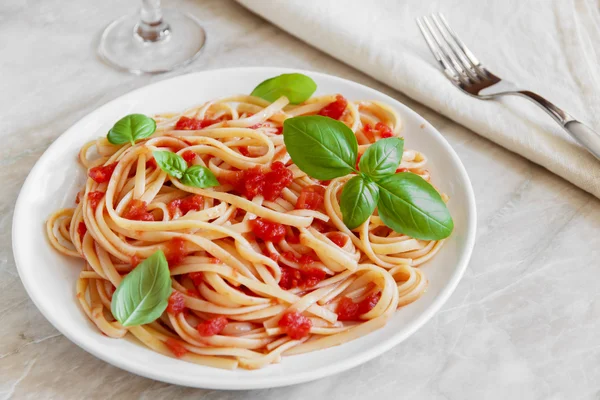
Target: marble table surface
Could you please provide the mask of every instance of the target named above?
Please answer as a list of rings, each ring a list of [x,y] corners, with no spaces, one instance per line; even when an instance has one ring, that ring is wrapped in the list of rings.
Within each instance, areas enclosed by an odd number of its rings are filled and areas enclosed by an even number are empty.
[[[94,51],[99,31],[115,17],[134,11],[136,2],[115,0],[66,2],[55,0],[3,0],[0,4],[0,181],[3,187],[0,196],[0,399],[114,399],[129,398],[158,399],[317,399],[454,399],[600,399],[600,201],[538,166],[503,149],[281,31],[230,0],[165,0],[166,5],[187,10],[202,20],[209,36],[203,56],[185,68],[166,75],[138,77],[115,71],[98,60]],[[443,309],[417,333],[387,353],[355,369],[310,383],[284,388],[245,392],[211,391],[174,386],[142,378],[102,362],[70,342],[50,325],[29,299],[19,279],[11,251],[11,223],[14,204],[20,188],[30,169],[48,146],[73,123],[102,104],[133,89],[182,73],[240,65],[293,67],[326,72],[371,86],[392,96],[420,113],[442,132],[465,164],[474,186],[479,216],[476,248],[464,279]]]

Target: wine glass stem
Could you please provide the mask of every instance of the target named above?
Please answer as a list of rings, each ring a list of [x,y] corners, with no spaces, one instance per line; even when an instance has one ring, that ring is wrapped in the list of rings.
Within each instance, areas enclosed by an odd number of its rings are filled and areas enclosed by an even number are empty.
[[[157,42],[166,39],[170,33],[170,28],[168,24],[163,21],[161,8],[160,5],[160,0],[141,0],[140,22],[136,25],[134,34],[140,39],[145,42]]]

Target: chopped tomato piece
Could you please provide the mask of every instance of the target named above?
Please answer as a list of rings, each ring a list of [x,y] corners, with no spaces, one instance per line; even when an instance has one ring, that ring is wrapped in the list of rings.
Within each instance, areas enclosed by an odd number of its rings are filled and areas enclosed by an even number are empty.
[[[175,126],[175,130],[199,130],[222,121],[222,119],[199,119],[182,116],[177,122]]]
[[[204,276],[202,272],[190,272],[189,275],[190,278],[193,282],[195,286],[197,286],[201,284],[204,280]]]
[[[279,282],[279,286],[283,289],[288,290],[300,286],[302,278],[300,270],[286,266],[280,266],[282,274]]]
[[[286,232],[285,227],[281,224],[269,221],[268,219],[258,218],[250,221],[250,225],[253,233],[259,238],[265,241],[269,241],[278,242],[282,240],[285,236]]]
[[[248,156],[250,155],[249,151],[247,146],[240,146],[239,148],[238,146],[238,151],[243,155],[247,157]]]
[[[178,238],[174,238],[167,242],[166,245],[165,255],[170,268],[171,267],[178,264],[184,259],[186,255],[186,251],[185,240]]]
[[[97,166],[90,169],[88,173],[88,176],[98,183],[103,183],[109,181],[118,163],[116,162],[105,166]]]
[[[359,314],[361,315],[366,313],[370,311],[376,306],[379,301],[381,297],[381,292],[374,292],[369,295],[359,303]]]
[[[298,262],[299,260],[295,255],[294,253],[290,251],[285,251],[287,252],[282,253],[282,257],[290,261],[294,262]]]
[[[262,194],[265,184],[265,175],[259,166],[243,171],[243,186],[244,190],[243,193],[249,200],[260,194]]]
[[[330,103],[320,110],[319,115],[329,117],[334,119],[339,120],[346,108],[348,103],[346,99],[341,95],[336,95],[336,100]]]
[[[141,259],[136,255],[135,255],[131,257],[131,265],[134,269],[141,261]]]
[[[86,234],[87,230],[87,228],[84,222],[80,222],[78,225],[78,227],[77,231],[81,239]]]
[[[172,338],[168,338],[165,342],[165,344],[173,354],[175,357],[180,358],[184,355],[188,353],[188,351],[184,346],[182,342],[176,339]]]
[[[375,142],[375,138],[374,134],[378,134],[381,138],[385,138],[394,137],[393,132],[391,128],[385,124],[381,122],[377,122],[374,127],[370,124],[365,124],[363,127],[363,131],[371,142]]]
[[[325,188],[319,185],[312,185],[303,188],[297,201],[295,208],[298,209],[306,209],[315,210],[319,209],[322,205],[324,200]]]
[[[189,150],[187,150],[182,153],[182,158],[187,162],[188,166],[191,166],[197,155],[193,151]]]
[[[127,206],[124,211],[122,217],[126,219],[132,220],[145,221],[154,221],[154,218],[152,214],[148,212],[146,202],[141,200],[136,199],[132,199]]]
[[[185,300],[183,294],[175,290],[170,296],[168,300],[167,312],[175,315],[181,313],[185,308]]]
[[[273,201],[280,196],[284,188],[288,187],[292,183],[293,177],[293,173],[288,169],[285,166],[282,162],[278,161],[271,164],[271,171],[265,174],[265,186],[263,190],[264,198],[269,201]]]
[[[347,297],[343,297],[338,304],[337,308],[338,320],[342,321],[347,320],[356,320],[359,314],[358,309],[359,311],[359,303],[354,303],[351,299]]]
[[[349,297],[343,297],[338,304],[337,308],[338,320],[342,321],[345,320],[358,320],[360,315],[362,315],[372,310],[380,300],[381,295],[380,291],[376,293],[372,293],[360,302],[358,303],[353,302]]]
[[[157,164],[155,159],[153,158],[151,158],[146,161],[146,168],[151,168],[155,169],[157,168]]]
[[[326,275],[325,271],[319,268],[311,266],[315,261],[310,255],[302,255],[299,260],[292,252],[286,252],[281,255],[287,260],[297,262],[301,264],[300,269],[289,267],[284,265],[280,266],[282,273],[279,284],[281,288],[288,290],[296,287],[309,288],[314,286],[324,279]]]
[[[231,172],[226,175],[225,174],[219,178],[222,183],[231,184],[235,190],[250,199],[262,194],[267,201],[274,201],[280,196],[283,189],[289,186],[293,179],[293,173],[280,162],[274,162],[271,167],[270,171],[264,171],[260,166],[256,166],[247,170]]]
[[[82,192],[81,191],[77,193],[75,201],[76,204],[79,204],[81,201]]]
[[[394,172],[399,173],[403,172],[407,172],[409,171],[408,169],[403,167],[400,167]]]
[[[339,247],[344,247],[348,240],[348,237],[344,234],[340,232],[332,232],[328,234],[327,233],[327,237]]]
[[[310,330],[312,326],[311,320],[307,317],[298,312],[286,312],[279,321],[278,325],[283,328],[289,337],[295,340],[301,339],[309,335]]]
[[[104,197],[105,193],[100,191],[96,191],[88,193],[88,200],[90,205],[93,210],[95,210],[103,197]]]
[[[312,225],[311,223],[311,227],[322,233],[327,232],[330,228],[328,224],[322,220],[314,219]]]
[[[204,205],[204,200],[203,196],[199,195],[192,195],[182,199],[177,199],[173,200],[167,204],[167,208],[171,217],[172,217],[176,214],[178,209],[181,211],[182,215],[186,214],[190,211],[198,211],[202,209]]]
[[[325,278],[326,274],[322,269],[310,266],[305,264],[301,268],[302,279],[303,281],[301,286],[304,288],[309,288],[315,286]]]
[[[278,135],[282,134],[283,130],[283,127],[281,126],[276,128],[276,132],[274,132]]]
[[[197,329],[200,335],[205,337],[219,334],[226,326],[228,322],[227,318],[223,316],[217,316],[219,317],[212,318],[203,322],[198,325]]]

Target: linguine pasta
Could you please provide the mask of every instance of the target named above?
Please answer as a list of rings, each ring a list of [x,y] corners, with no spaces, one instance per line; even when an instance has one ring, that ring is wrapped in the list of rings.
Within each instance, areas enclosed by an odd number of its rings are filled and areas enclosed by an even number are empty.
[[[155,352],[211,367],[256,369],[280,361],[282,356],[319,350],[353,340],[383,326],[397,308],[417,300],[425,290],[428,282],[418,267],[436,255],[444,241],[417,240],[387,228],[376,213],[357,229],[349,230],[343,223],[339,202],[341,188],[351,175],[323,183],[311,178],[294,165],[284,145],[281,127],[285,118],[315,114],[335,100],[335,96],[314,97],[299,105],[289,105],[285,96],[271,103],[257,97],[242,95],[215,100],[177,114],[155,115],[157,128],[153,136],[135,143],[115,146],[102,137],[83,146],[78,158],[87,170],[99,167],[110,176],[104,181],[88,178],[75,208],[58,210],[47,220],[47,234],[52,245],[63,254],[82,259],[82,268],[75,290],[83,311],[102,333],[114,339],[130,334]],[[159,249],[164,251],[169,262],[173,293],[166,311],[154,323],[124,327],[111,314],[111,295],[128,272]],[[372,127],[384,125],[393,136],[401,136],[402,124],[396,112],[385,104],[374,101],[349,102],[340,120],[350,127],[358,140],[360,154],[382,134]],[[183,156],[189,164],[210,168],[221,184],[211,188],[188,187],[153,164],[152,150],[169,150]],[[247,199],[235,184],[242,171],[274,168],[275,161],[283,164],[293,178],[276,199],[267,200],[260,194]],[[425,154],[414,150],[405,150],[399,167],[429,180]],[[255,219],[285,227],[285,236],[279,241],[262,240],[255,233]],[[317,189],[319,203],[307,208],[297,207],[300,196]],[[199,129],[175,129],[182,117],[206,123]],[[134,204],[142,208],[136,214]]]

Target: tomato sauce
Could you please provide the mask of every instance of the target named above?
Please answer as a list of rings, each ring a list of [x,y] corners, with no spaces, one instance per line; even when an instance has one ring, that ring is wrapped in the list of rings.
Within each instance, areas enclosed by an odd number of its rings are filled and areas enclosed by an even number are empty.
[[[224,329],[228,323],[227,318],[223,316],[220,316],[207,320],[201,323],[196,327],[200,335],[206,337],[216,335],[220,333]]]
[[[319,115],[329,117],[338,120],[340,119],[347,106],[348,102],[343,96],[338,94],[336,96],[336,100],[330,103],[320,110]]]
[[[98,183],[103,183],[109,181],[118,163],[116,162],[105,166],[97,166],[90,169],[88,173],[88,176]]]
[[[312,324],[311,320],[307,317],[298,312],[286,312],[279,321],[277,326],[284,328],[284,330],[289,337],[295,340],[304,338],[309,335]]]

